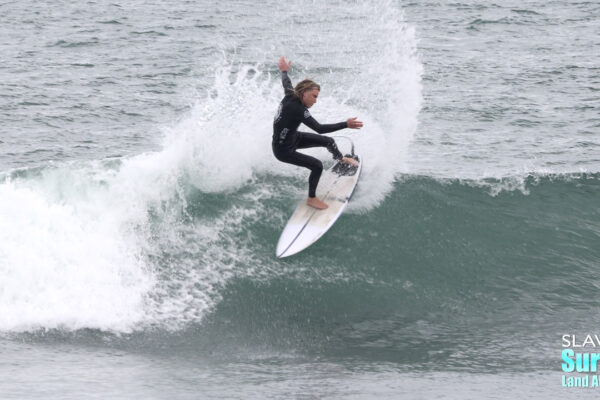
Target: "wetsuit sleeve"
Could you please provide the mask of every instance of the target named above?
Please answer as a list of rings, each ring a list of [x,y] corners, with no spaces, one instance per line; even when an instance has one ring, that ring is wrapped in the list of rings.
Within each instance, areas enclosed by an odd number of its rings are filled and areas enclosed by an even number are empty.
[[[291,80],[288,75],[287,71],[282,71],[282,84],[284,88],[285,95],[287,95],[293,92],[293,86]]]
[[[331,124],[321,124],[312,117],[307,109],[305,109],[303,116],[302,122],[307,126],[315,131],[320,134],[328,133],[336,131],[347,128],[347,122],[342,122]]]

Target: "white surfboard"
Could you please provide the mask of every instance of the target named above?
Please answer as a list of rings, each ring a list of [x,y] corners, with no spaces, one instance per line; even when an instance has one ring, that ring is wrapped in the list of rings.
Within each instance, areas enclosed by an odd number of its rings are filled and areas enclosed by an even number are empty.
[[[300,203],[286,225],[278,241],[276,252],[278,258],[290,256],[303,250],[315,242],[329,230],[342,213],[351,197],[358,182],[362,166],[361,159],[355,157],[359,162],[358,167],[353,167],[340,161],[322,174],[317,189],[317,196],[329,206],[324,210],[318,210],[307,205],[305,199]]]

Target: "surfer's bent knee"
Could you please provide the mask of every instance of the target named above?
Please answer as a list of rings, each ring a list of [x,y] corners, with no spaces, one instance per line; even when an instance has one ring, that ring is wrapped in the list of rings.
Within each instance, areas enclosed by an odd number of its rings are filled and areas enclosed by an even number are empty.
[[[314,165],[311,169],[312,170],[315,172],[317,172],[320,174],[323,170],[323,165],[321,161],[319,160],[315,160]]]

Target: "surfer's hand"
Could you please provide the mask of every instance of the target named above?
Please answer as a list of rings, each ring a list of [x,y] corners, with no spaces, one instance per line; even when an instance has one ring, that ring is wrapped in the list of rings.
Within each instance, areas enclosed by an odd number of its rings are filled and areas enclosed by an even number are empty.
[[[361,129],[359,128],[363,127],[363,122],[357,120],[357,117],[353,117],[355,118],[350,118],[346,121],[347,125],[348,128],[355,129]]]
[[[287,62],[286,63],[285,57],[281,57],[278,62],[278,66],[280,70],[280,71],[285,72],[289,71],[291,65],[291,61]]]

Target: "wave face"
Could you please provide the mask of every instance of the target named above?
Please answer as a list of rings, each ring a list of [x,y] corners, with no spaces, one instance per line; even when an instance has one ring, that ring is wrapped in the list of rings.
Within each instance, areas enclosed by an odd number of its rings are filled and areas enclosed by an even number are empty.
[[[327,235],[308,251],[271,267],[268,274],[248,276],[231,281],[221,302],[202,327],[204,338],[201,343],[212,351],[257,348],[319,355],[394,363],[408,368],[480,370],[528,371],[547,368],[556,357],[555,345],[560,332],[584,330],[599,319],[589,313],[598,289],[594,279],[599,256],[600,212],[596,204],[600,188],[599,174],[575,174],[560,176],[528,176],[521,181],[519,190],[504,190],[496,194],[495,185],[508,185],[507,181],[469,182],[454,180],[441,181],[419,176],[404,176],[382,206],[368,213],[343,216]],[[278,231],[258,221],[251,232],[271,233],[266,236],[276,237]],[[255,238],[255,246],[268,254],[272,243]],[[531,336],[532,323],[535,327],[535,345],[523,347],[523,339]]]
[[[137,225],[131,217],[134,207],[123,203],[114,183],[98,182],[106,196],[93,204],[102,204],[103,218],[94,219],[89,197],[76,188],[81,203],[59,206],[38,201],[34,189],[6,183],[1,197],[35,210],[36,222],[28,222],[14,205],[15,230],[37,236],[20,235],[20,244],[12,243],[8,259],[28,268],[4,268],[5,285],[2,309],[14,312],[2,315],[2,330],[11,332],[56,328],[66,332],[86,327],[145,336],[156,330],[178,331],[202,351],[213,356],[247,351],[312,354],[373,360],[427,368],[488,368],[491,363],[502,369],[524,370],[553,359],[553,347],[525,352],[505,338],[529,334],[532,322],[545,342],[552,344],[558,331],[583,329],[598,318],[588,313],[598,289],[593,279],[599,258],[600,214],[596,202],[600,189],[599,174],[540,175],[516,179],[478,181],[444,180],[408,175],[401,176],[380,208],[345,215],[320,241],[298,256],[283,261],[273,258],[274,244],[294,201],[296,177],[257,176],[251,184],[230,191],[227,195],[203,192],[191,184],[183,184],[177,202],[172,195],[152,200]],[[122,212],[129,215],[127,229],[118,228],[114,218]],[[43,235],[60,227],[63,231],[44,246]],[[49,185],[51,173],[45,169],[44,185]],[[132,186],[140,176],[131,176]],[[127,170],[121,165],[118,176]]]

